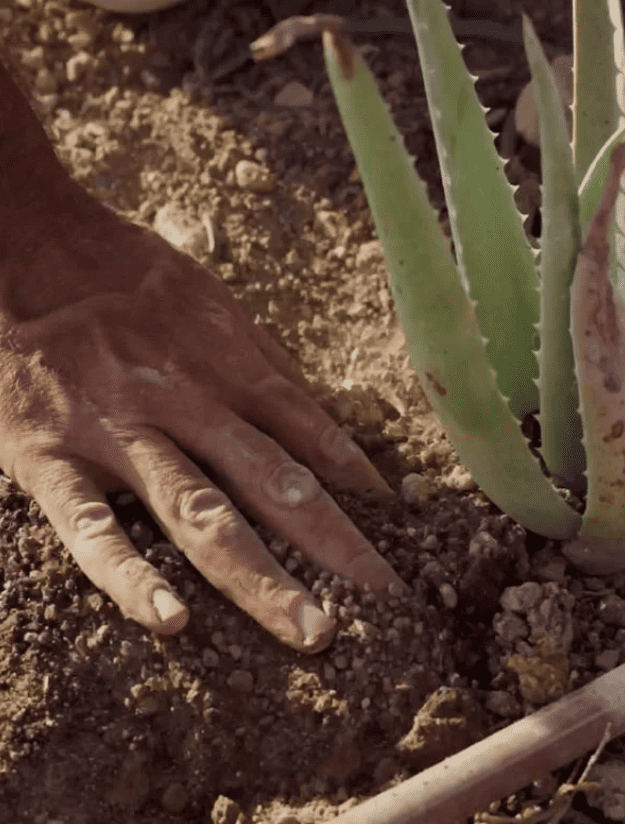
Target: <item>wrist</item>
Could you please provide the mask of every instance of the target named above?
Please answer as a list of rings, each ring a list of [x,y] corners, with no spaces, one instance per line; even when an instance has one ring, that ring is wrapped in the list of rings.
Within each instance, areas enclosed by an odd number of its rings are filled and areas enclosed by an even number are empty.
[[[43,127],[14,80],[0,58],[0,227],[0,261],[55,231],[53,224],[61,213],[60,203],[70,203],[76,185],[57,158]]]

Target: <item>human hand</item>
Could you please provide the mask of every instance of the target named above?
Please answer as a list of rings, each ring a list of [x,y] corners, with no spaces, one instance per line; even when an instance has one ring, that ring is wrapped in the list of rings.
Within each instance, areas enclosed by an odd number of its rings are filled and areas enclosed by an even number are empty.
[[[309,593],[280,566],[236,508],[240,507],[330,570],[378,590],[400,580],[302,464],[336,487],[387,496],[392,492],[362,452],[321,409],[283,351],[260,326],[256,326],[217,277],[148,231],[122,221],[74,184],[65,201],[74,210],[70,220],[50,217],[47,239],[33,240],[0,263],[0,466],[27,492],[33,495],[85,574],[117,603],[124,615],[159,633],[175,633],[185,626],[189,614],[165,580],[137,553],[117,523],[104,494],[117,486],[132,489],[144,501],[165,533],[209,581],[280,640],[299,650],[315,652],[330,644],[334,626]],[[209,467],[205,476],[189,454]]]

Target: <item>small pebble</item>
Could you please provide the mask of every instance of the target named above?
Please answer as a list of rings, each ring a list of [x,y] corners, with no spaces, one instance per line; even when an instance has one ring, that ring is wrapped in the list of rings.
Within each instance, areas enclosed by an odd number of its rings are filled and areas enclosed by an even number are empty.
[[[391,597],[396,598],[400,598],[404,595],[404,591],[402,587],[398,584],[392,581],[388,586],[388,593]]]
[[[456,465],[448,475],[444,478],[444,482],[447,487],[454,490],[463,492],[470,491],[476,488],[476,483],[469,471],[464,467],[460,465]]]
[[[34,83],[36,89],[40,94],[45,95],[53,93],[57,91],[58,85],[54,74],[48,69],[44,67],[37,72]]]
[[[76,82],[94,63],[94,57],[90,54],[84,51],[79,51],[68,59],[66,63],[66,74],[68,82]]]
[[[274,98],[274,104],[278,106],[282,106],[294,108],[311,106],[314,96],[313,92],[302,84],[296,81],[291,81],[282,88]]]
[[[397,761],[393,758],[389,757],[383,757],[377,764],[374,770],[373,779],[376,785],[380,785],[384,784],[394,777],[399,768]]]
[[[494,690],[487,695],[485,703],[487,709],[491,712],[504,718],[512,718],[516,717],[520,714],[521,710],[519,703],[514,697],[504,690]]]
[[[186,805],[188,800],[188,794],[185,786],[181,783],[176,782],[169,785],[163,794],[161,803],[164,809],[174,814],[178,814],[182,812]]]
[[[209,647],[206,647],[202,653],[202,661],[205,667],[212,668],[217,668],[219,665],[219,657],[218,653]]]
[[[67,39],[71,46],[78,50],[84,50],[92,43],[93,39],[92,35],[88,32],[83,30],[83,31],[70,35]]]
[[[220,795],[216,801],[211,812],[211,820],[213,824],[236,824],[238,818],[241,813],[241,808],[236,802],[225,796]]]
[[[22,63],[31,70],[39,70],[45,67],[44,51],[42,46],[38,46],[32,49],[22,52],[21,57]]]
[[[615,649],[606,649],[595,656],[595,665],[600,669],[607,672],[613,669],[617,666],[619,660],[620,654],[619,650]]]
[[[243,650],[239,645],[233,644],[228,647],[228,651],[232,658],[237,661],[241,658],[243,654]]]
[[[180,206],[176,203],[170,202],[161,207],[156,213],[153,224],[154,230],[169,243],[179,249],[197,258],[208,248],[208,241],[205,227],[201,222],[192,217]]]
[[[275,190],[276,182],[274,176],[265,168],[261,165],[248,160],[241,160],[236,164],[235,171],[235,179],[237,184],[240,189],[256,193],[269,193]]]
[[[374,264],[383,262],[383,251],[382,246],[379,240],[373,240],[361,244],[357,253],[355,263],[358,268],[367,268]]]
[[[245,693],[251,693],[254,688],[254,678],[252,674],[245,670],[237,669],[232,671],[226,682],[230,688]]]
[[[540,585],[536,582],[529,581],[519,586],[506,588],[500,598],[500,604],[504,609],[519,613],[527,612],[535,607],[542,596],[542,590]]]
[[[324,679],[328,681],[332,681],[336,679],[336,670],[332,665],[325,663],[323,672],[324,674]]]
[[[621,627],[625,627],[625,600],[615,594],[610,594],[603,599],[599,605],[598,612],[598,616],[604,623]]]
[[[452,610],[456,608],[458,603],[458,597],[456,591],[452,585],[445,582],[440,585],[439,589],[439,593],[443,602],[444,606],[448,609]]]
[[[407,505],[412,506],[423,507],[426,503],[430,493],[430,484],[424,476],[417,473],[409,473],[402,479],[401,486],[401,498]]]

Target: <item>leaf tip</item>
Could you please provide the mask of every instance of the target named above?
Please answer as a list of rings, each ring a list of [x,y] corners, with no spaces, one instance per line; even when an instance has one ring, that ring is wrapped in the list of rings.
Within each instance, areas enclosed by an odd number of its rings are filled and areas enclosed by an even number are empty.
[[[350,80],[354,77],[356,53],[352,40],[348,34],[341,25],[329,23],[324,26],[322,35],[324,48],[330,48],[334,51],[339,69],[344,80]]]

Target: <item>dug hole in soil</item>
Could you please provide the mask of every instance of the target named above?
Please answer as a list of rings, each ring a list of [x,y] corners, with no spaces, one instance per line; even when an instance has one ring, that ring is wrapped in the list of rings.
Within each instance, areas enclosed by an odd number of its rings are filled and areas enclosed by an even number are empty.
[[[355,523],[413,589],[409,597],[361,592],[315,567],[278,536],[256,526],[272,552],[337,615],[340,627],[331,649],[310,658],[285,648],[218,594],[164,538],[136,497],[122,492],[111,503],[134,544],[181,592],[192,612],[189,626],[179,637],[160,638],[125,620],[78,570],[37,506],[4,478],[0,488],[0,824],[233,824],[301,824],[324,821],[625,662],[625,575],[593,579],[568,566],[555,543],[526,533],[482,496],[455,454],[412,374],[389,291],[382,255],[327,80],[318,43],[305,43],[278,60],[257,66],[246,60],[246,45],[287,14],[311,12],[308,2],[191,2],[157,14],[130,18],[109,14],[71,0],[5,0],[0,6],[1,37],[32,88],[38,112],[65,165],[89,190],[129,219],[151,227],[216,271],[334,403],[334,413],[398,493],[395,503],[382,507],[330,490]],[[510,148],[508,172],[532,232],[539,232],[537,157],[511,130],[511,111],[529,73],[521,45],[474,39],[464,51],[493,127]],[[438,209],[443,207],[442,189],[413,38],[398,34],[359,38]],[[490,1],[454,2],[459,17],[488,16],[510,26],[528,11],[550,58],[572,50],[569,0],[510,2],[496,14]],[[625,797],[604,792],[578,797],[565,822],[625,820]],[[497,814],[510,817],[530,805],[546,806],[570,767],[503,802]],[[402,1],[316,3],[314,9],[367,19],[381,13],[407,17]],[[603,759],[623,775],[622,742],[609,744]]]

